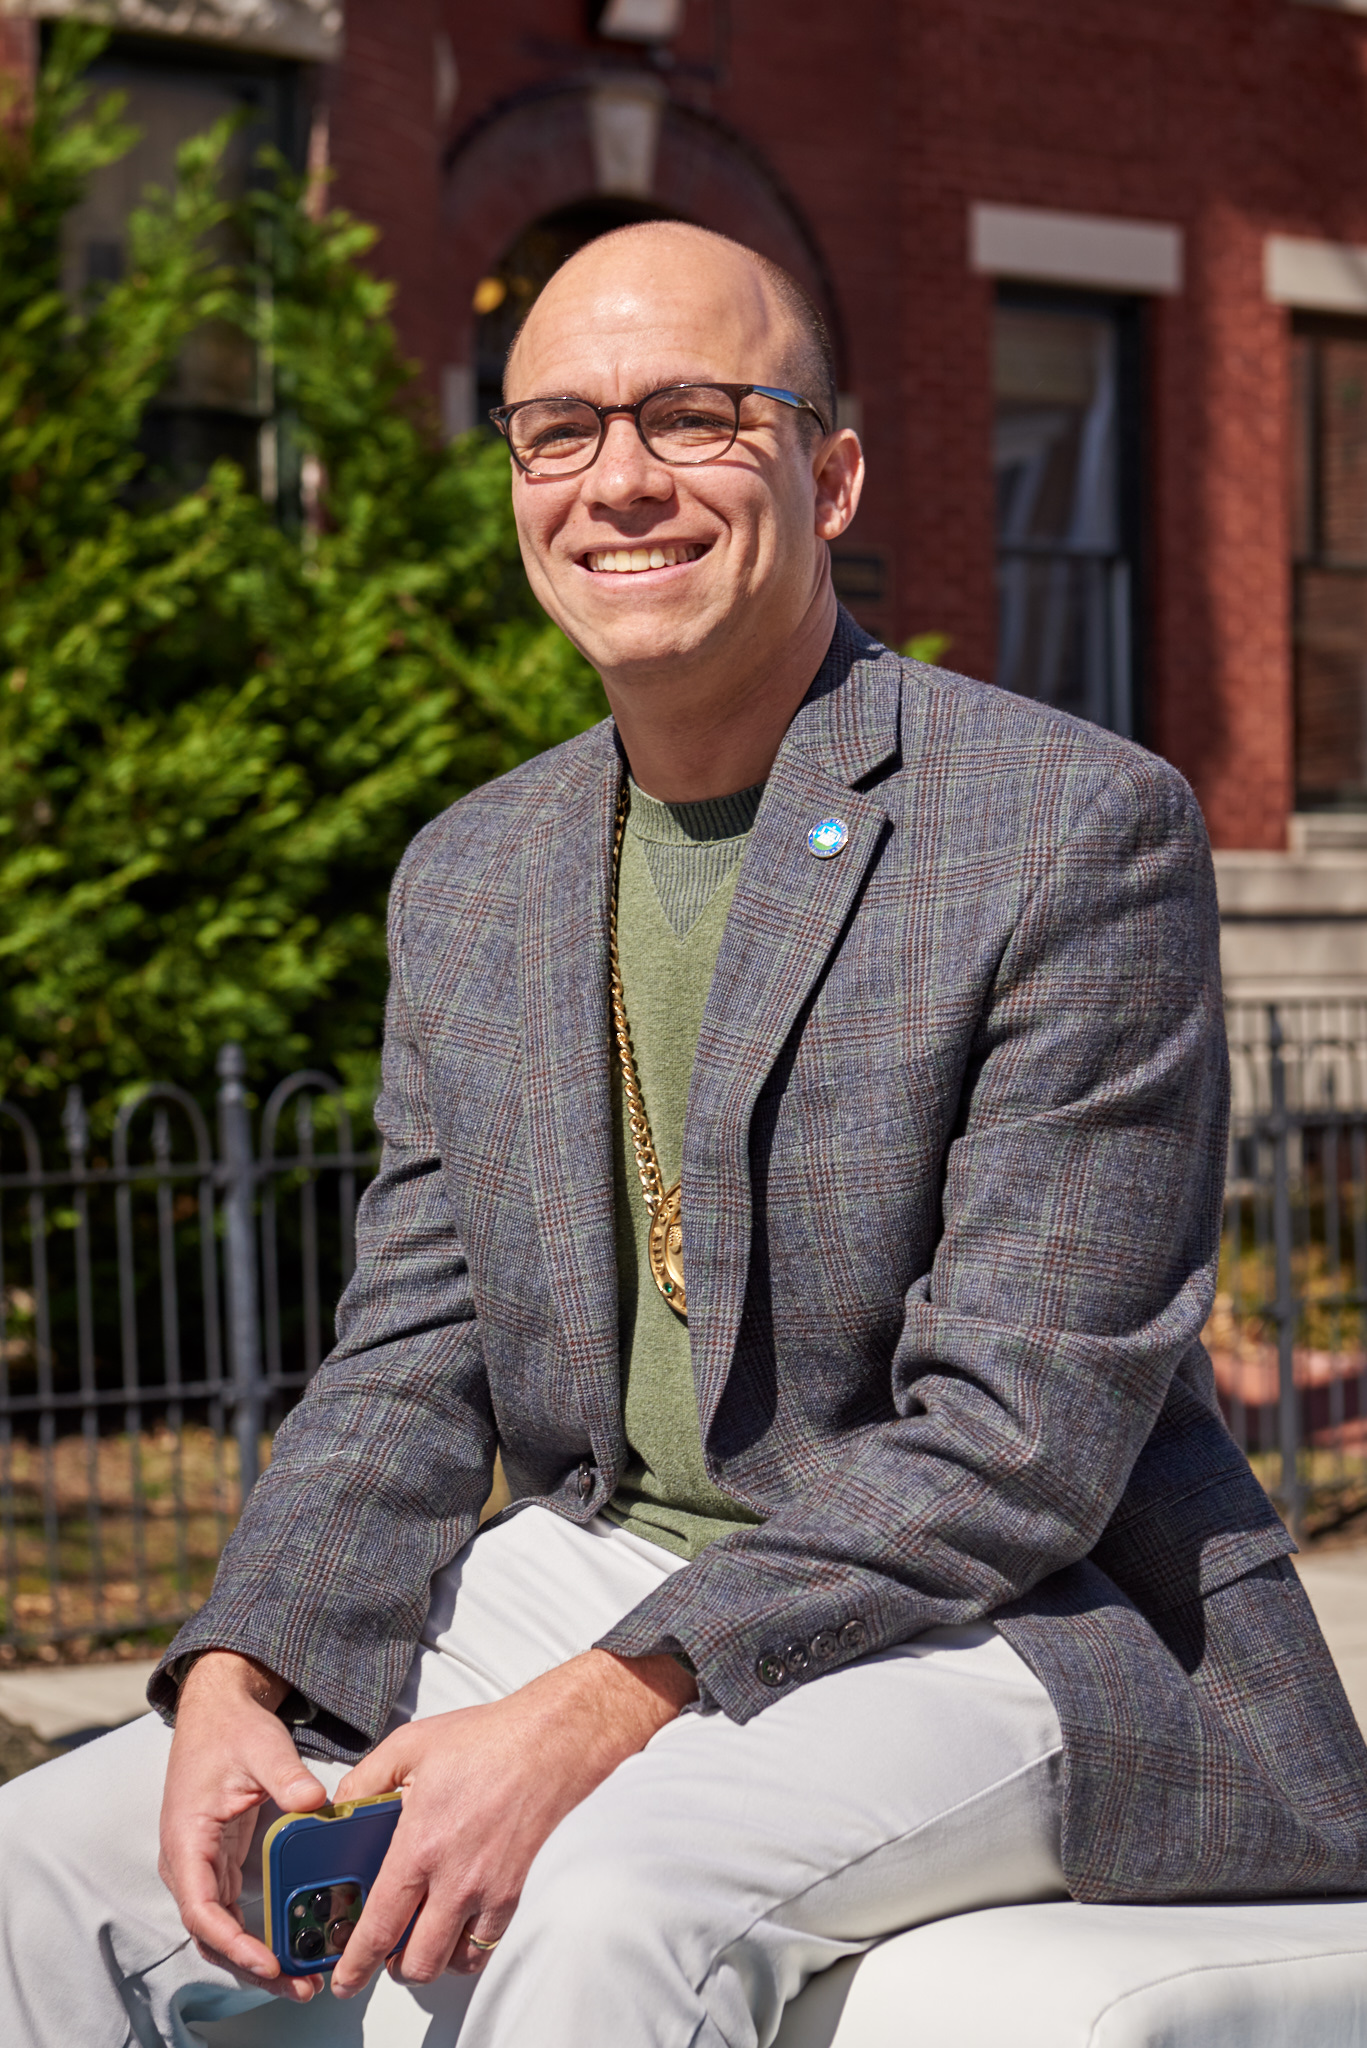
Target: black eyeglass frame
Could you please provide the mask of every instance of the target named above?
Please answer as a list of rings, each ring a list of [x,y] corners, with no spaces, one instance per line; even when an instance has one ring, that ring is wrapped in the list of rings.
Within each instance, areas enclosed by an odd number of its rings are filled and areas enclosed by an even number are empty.
[[[511,457],[523,473],[535,479],[564,478],[580,475],[592,468],[600,456],[610,418],[620,415],[631,417],[641,443],[655,459],[674,467],[703,466],[727,455],[741,432],[740,409],[743,398],[752,395],[764,396],[796,410],[810,412],[825,434],[830,431],[818,409],[806,398],[785,388],[749,383],[739,384],[719,383],[708,380],[689,380],[653,390],[633,405],[598,406],[576,394],[553,394],[491,408],[488,417],[508,442]],[[733,402],[734,420],[731,436],[725,447],[691,462],[660,456],[647,439],[641,425],[641,412],[655,399],[670,392],[694,389],[721,392]],[[573,469],[537,470],[522,459],[513,445],[508,425],[514,415],[527,406],[559,402],[576,403],[593,412],[598,418],[598,440],[589,459]]]

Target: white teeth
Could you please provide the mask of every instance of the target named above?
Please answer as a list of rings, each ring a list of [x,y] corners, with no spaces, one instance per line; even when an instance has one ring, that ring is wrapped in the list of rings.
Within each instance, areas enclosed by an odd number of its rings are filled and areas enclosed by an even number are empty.
[[[702,550],[695,544],[684,543],[646,548],[607,550],[591,553],[584,559],[591,572],[627,574],[673,566],[694,560]]]

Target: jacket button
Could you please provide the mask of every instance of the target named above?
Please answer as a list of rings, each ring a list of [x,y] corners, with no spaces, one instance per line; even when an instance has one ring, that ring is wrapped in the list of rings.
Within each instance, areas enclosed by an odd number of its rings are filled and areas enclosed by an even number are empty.
[[[580,1500],[587,1500],[591,1495],[594,1489],[593,1467],[587,1462],[581,1462],[578,1474],[578,1489]]]
[[[757,1676],[766,1687],[775,1688],[782,1686],[787,1680],[787,1669],[783,1658],[770,1652],[761,1655],[756,1664]]]
[[[809,1662],[809,1654],[806,1645],[801,1642],[793,1642],[786,1647],[784,1653],[784,1663],[789,1676],[795,1678],[805,1671]]]
[[[813,1661],[819,1663],[828,1663],[839,1654],[839,1638],[834,1630],[821,1630],[811,1639],[810,1652]]]
[[[856,1617],[845,1624],[840,1630],[839,1639],[842,1650],[850,1654],[857,1654],[867,1646],[868,1632],[865,1623]]]

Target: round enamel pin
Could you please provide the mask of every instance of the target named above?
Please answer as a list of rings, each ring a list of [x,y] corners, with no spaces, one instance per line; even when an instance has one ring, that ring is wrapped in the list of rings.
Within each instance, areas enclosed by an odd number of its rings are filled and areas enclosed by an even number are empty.
[[[808,834],[808,848],[814,857],[824,859],[832,857],[840,852],[848,841],[849,833],[846,824],[838,818],[830,817],[816,824]]]

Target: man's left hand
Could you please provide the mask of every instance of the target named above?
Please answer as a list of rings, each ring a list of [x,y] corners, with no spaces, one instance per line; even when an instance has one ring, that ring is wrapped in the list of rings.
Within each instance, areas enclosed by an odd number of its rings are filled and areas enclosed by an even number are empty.
[[[338,1785],[334,1802],[403,1790],[403,1811],[385,1861],[331,1981],[336,1996],[359,1992],[418,1915],[394,1972],[407,1982],[430,1983],[447,1968],[466,1973],[481,1970],[490,1954],[470,1940],[496,1944],[511,1919],[533,1858],[563,1816],[696,1697],[696,1683],[671,1656],[624,1659],[593,1649],[537,1679],[502,1701],[414,1721],[387,1737]]]

